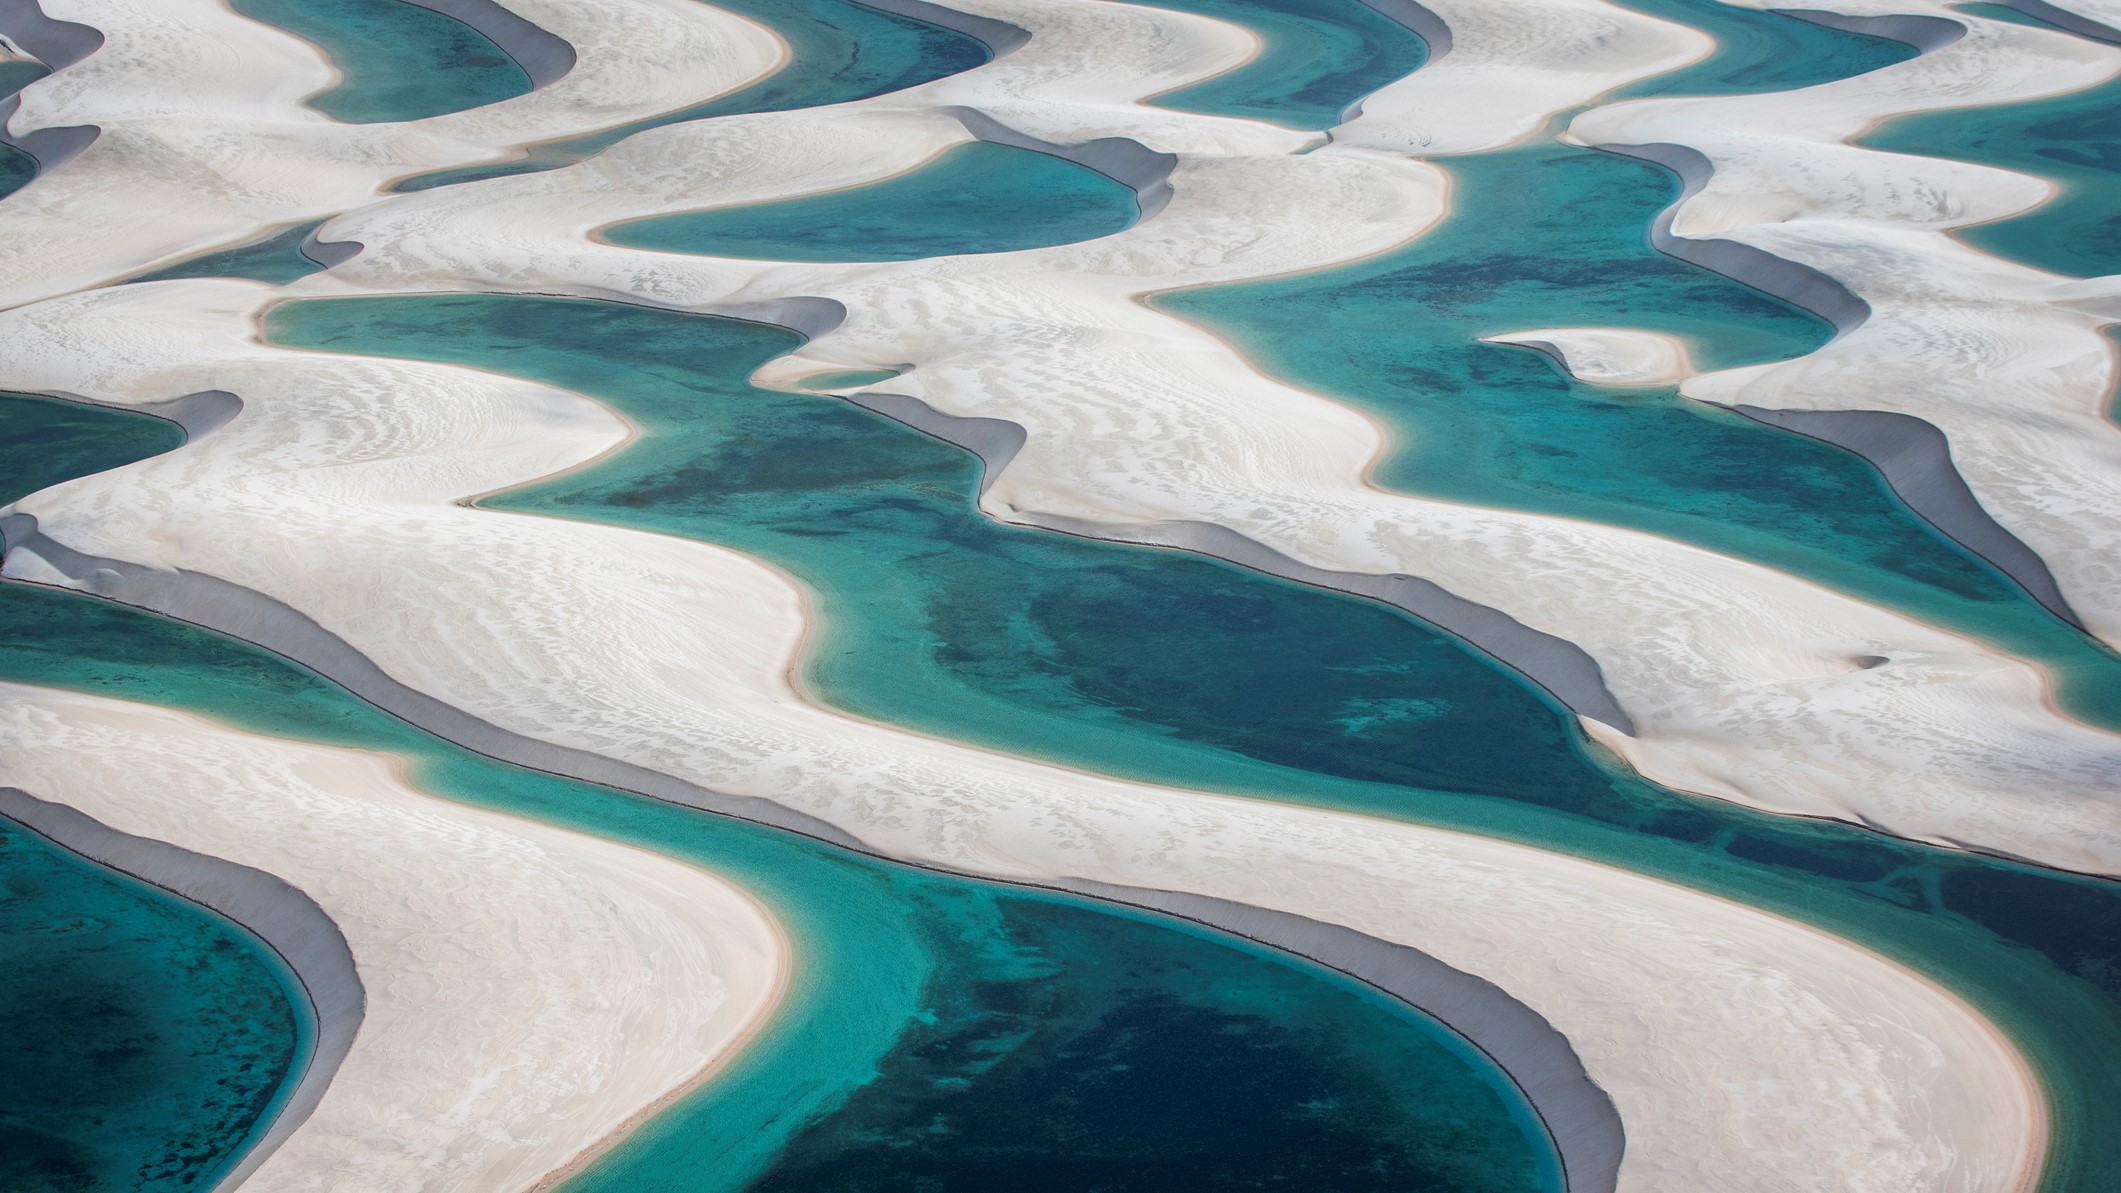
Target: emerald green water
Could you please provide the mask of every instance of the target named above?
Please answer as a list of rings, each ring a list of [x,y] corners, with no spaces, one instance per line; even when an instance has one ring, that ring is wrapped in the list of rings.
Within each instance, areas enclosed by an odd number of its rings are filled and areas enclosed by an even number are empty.
[[[1086,240],[1123,231],[1138,212],[1134,191],[1108,177],[1055,156],[982,141],[957,145],[915,170],[860,188],[777,202],[654,217],[608,227],[600,234],[613,244],[664,251],[798,261],[894,261],[953,254],[1003,252]]]
[[[569,1185],[572,1190],[714,1190],[799,1183],[855,1165],[874,1187],[1169,1189],[1172,1171],[1239,1171],[1350,1189],[1550,1190],[1559,1176],[1525,1105],[1484,1060],[1407,1008],[1325,971],[1183,924],[862,859],[797,837],[495,762],[425,735],[281,658],[203,630],[59,590],[0,584],[0,677],[179,707],[288,737],[394,752],[424,790],[663,851],[726,875],[770,904],[797,946],[792,993],[759,1041],[711,1084],[681,1101]],[[1113,1128],[1105,1149],[1085,1148],[1079,1131]],[[116,412],[90,411],[122,430]],[[1058,1173],[1088,1184],[1049,1185]]]
[[[1790,820],[1678,795],[1644,783],[1585,742],[1565,713],[1453,642],[1386,607],[1199,559],[1002,526],[976,516],[977,461],[952,447],[833,399],[755,389],[742,379],[800,341],[783,329],[612,304],[479,295],[290,302],[269,313],[267,337],[280,344],[464,363],[565,386],[610,402],[643,432],[620,454],[483,504],[705,538],[772,562],[812,588],[819,617],[805,676],[813,691],[849,711],[1006,751],[1157,782],[1343,807],[1486,833],[1612,862],[1810,920],[1935,973],[2000,1018],[2050,1075],[2064,1124],[2121,1122],[2121,1101],[2105,1062],[2121,1053],[2121,887],[1935,850],[1837,825]],[[2105,1191],[2121,1181],[2121,1158],[2065,1128],[2052,1190]]]
[[[115,468],[170,450],[183,443],[183,432],[174,422],[147,416],[120,417],[109,410],[25,394],[0,393],[0,507],[34,492],[72,478]]]
[[[205,1187],[234,1164],[309,1040],[290,1003],[287,974],[249,934],[202,908],[72,853],[4,818],[0,820],[0,1021],[0,1185],[13,1193],[173,1193]]]
[[[307,99],[310,106],[330,117],[353,124],[417,120],[491,104],[531,91],[531,79],[513,59],[478,31],[444,14],[400,0],[228,0],[237,13],[279,27],[316,45],[343,76],[336,85]]]
[[[131,278],[128,282],[147,282],[173,279],[216,277],[245,278],[277,284],[283,284],[319,271],[324,267],[301,253],[302,243],[323,221],[284,228],[249,243],[207,253]]]
[[[1362,97],[1418,69],[1427,59],[1427,45],[1415,32],[1356,0],[1160,0],[1154,6],[1199,14],[1246,26],[1264,43],[1258,56],[1224,74],[1153,97],[1154,105],[1186,111],[1260,119],[1300,129],[1326,129],[1340,122],[1347,109]]]
[[[2074,277],[2094,277],[2121,273],[2121,136],[2121,80],[2055,98],[2014,104],[1911,115],[1886,122],[1856,142],[1878,150],[1971,161],[2042,177],[2060,186],[2060,193],[2043,205],[2022,214],[1960,230],[1954,234],[1978,248],[2043,270]],[[1958,5],[1967,12],[2043,27],[2042,23],[1995,4]]]
[[[1743,556],[1992,643],[2048,667],[2068,711],[2094,723],[2121,728],[2121,657],[2050,615],[2007,578],[1906,509],[1867,462],[1848,452],[1680,398],[1675,387],[1626,388],[1579,385],[1534,351],[1479,342],[1482,336],[1541,327],[1609,324],[1678,334],[1710,370],[1794,357],[1820,347],[1832,333],[1823,321],[1725,278],[1655,252],[1647,237],[1653,218],[1679,194],[1665,170],[1631,159],[1549,143],[1439,160],[1453,175],[1452,213],[1435,229],[1401,249],[1343,267],[1270,280],[1157,295],[1151,303],[1236,341],[1269,373],[1366,410],[1393,429],[1395,449],[1375,470],[1377,482],[1409,493],[1623,525]],[[1773,30],[1776,38],[1852,71],[1881,65],[1877,40],[1701,0],[1669,0],[1653,10],[1723,32],[1734,23]],[[1664,88],[1706,94],[1785,67],[1763,49],[1665,76]],[[1744,46],[1771,44],[1758,32]]]
[[[415,191],[455,183],[548,170],[578,162],[635,133],[673,123],[724,115],[825,106],[900,90],[970,69],[990,60],[993,54],[979,41],[940,26],[874,9],[846,0],[717,0],[717,7],[748,16],[772,28],[789,46],[791,58],[778,72],[728,94],[676,112],[577,137],[531,146],[525,158],[506,163],[458,168],[415,176],[397,183],[395,191]]]

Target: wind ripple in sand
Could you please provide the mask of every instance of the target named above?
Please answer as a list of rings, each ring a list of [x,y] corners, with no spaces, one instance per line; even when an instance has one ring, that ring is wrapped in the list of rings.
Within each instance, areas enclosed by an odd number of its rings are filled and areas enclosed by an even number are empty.
[[[0,683],[0,781],[73,807],[114,828],[263,871],[284,880],[322,906],[350,945],[358,978],[351,1043],[316,1106],[242,1182],[250,1189],[524,1188],[564,1167],[732,1053],[775,1004],[788,952],[766,912],[739,891],[700,871],[636,849],[420,795],[377,756],[258,737],[155,707]],[[320,991],[322,1001],[343,1005],[347,991]]]
[[[250,341],[265,287],[177,281],[59,299],[15,312],[13,384],[126,404],[219,388],[241,395],[244,413],[175,454],[25,499],[40,536],[9,555],[8,574],[206,617],[233,584],[270,600],[220,606],[237,631],[321,664],[417,717],[448,705],[487,722],[467,729],[616,758],[715,792],[773,802],[896,855],[997,877],[1172,890],[1287,912],[1412,945],[1507,989],[1562,1030],[1620,1110],[1629,1138],[1618,1179],[1628,1188],[2015,1189],[2039,1163],[2039,1098],[2016,1055],[1979,1016],[1927,981],[1817,931],[1682,889],[1544,852],[1398,823],[1126,784],[989,755],[832,715],[787,686],[804,623],[798,594],[777,576],[729,552],[641,533],[461,509],[464,498],[561,470],[621,443],[623,424],[581,398],[464,369],[287,352]],[[1424,229],[1441,211],[1439,171],[1343,144],[1294,158],[1317,137],[1126,103],[1241,61],[1244,38],[1219,23],[1114,5],[982,3],[964,6],[1031,30],[1032,42],[984,69],[856,106],[656,130],[575,169],[393,199],[326,229],[368,250],[294,292],[541,288],[831,323],[830,297],[849,319],[784,366],[790,373],[912,362],[910,393],[940,410],[1019,421],[1031,437],[986,495],[987,508],[1018,520],[1156,537],[1219,521],[1326,571],[1436,575],[1591,650],[1640,738],[1776,776],[1802,756],[1822,769],[1773,794],[1805,806],[1854,785],[1834,749],[1869,750],[1886,797],[1938,795],[1947,806],[1895,810],[1957,832],[1984,783],[2063,787],[2110,764],[2112,744],[2040,712],[2030,669],[1765,570],[1637,534],[1374,493],[1359,474],[1380,446],[1373,427],[1339,406],[1261,379],[1221,342],[1132,301],[1149,290],[1304,268],[1378,251]],[[593,245],[586,234],[617,219],[807,191],[894,174],[967,137],[967,132],[1078,144],[1123,135],[1177,163],[1107,140],[1082,152],[1147,184],[1169,166],[1171,201],[1129,233],[1073,248],[858,269],[689,260]],[[1697,34],[1598,5],[1554,5],[1556,19],[1597,19],[1609,54],[1515,88],[1479,135],[1498,143],[1615,84],[1707,51]],[[1477,77],[1482,53],[1534,53],[1499,30],[1455,37],[1452,57]],[[1885,643],[1900,667],[1863,667],[1849,652]],[[2053,823],[2035,826],[2039,848],[2081,847]],[[2016,809],[1979,829],[1987,846],[2018,828]],[[2069,812],[2096,828],[2103,806],[2082,796]],[[1363,110],[1377,136],[1394,126],[1381,102]],[[1083,47],[1127,48],[1084,70]],[[2085,852],[2103,865],[2111,829]]]
[[[941,83],[830,110],[729,118],[644,133],[573,169],[384,203],[330,222],[325,234],[372,245],[363,255],[293,288],[298,294],[473,289],[615,298],[789,322],[817,338],[760,376],[777,384],[831,369],[900,369],[887,398],[857,398],[946,438],[966,435],[965,417],[1021,426],[1023,446],[991,464],[982,508],[1006,521],[1206,552],[1269,571],[1390,600],[1483,646],[1568,702],[1593,734],[1659,783],[1783,813],[1844,819],[1910,838],[2098,874],[2121,873],[2121,819],[2114,814],[2121,739],[2066,719],[2048,703],[2040,670],[1994,649],[1758,565],[1630,530],[1380,492],[1363,475],[1386,445],[1368,419],[1262,376],[1222,341],[1139,302],[1157,290],[1285,273],[1379,252],[1431,226],[1444,210],[1444,176],[1425,163],[1337,144],[1295,157],[1272,151],[1265,129],[1231,152],[1231,122],[1203,122],[1204,136],[1174,136],[1176,115],[1108,104],[1094,130],[1075,106],[1026,107],[1017,67],[1042,80],[1072,44],[1040,34],[1014,55]],[[931,101],[944,88],[953,100],[1003,95],[1016,118],[1142,187],[1151,214],[1128,232],[1070,247],[882,265],[823,266],[729,261],[616,248],[584,235],[625,219],[857,185],[905,170],[990,123]],[[1600,88],[1699,56],[1702,46],[1636,17],[1659,57],[1626,38]],[[1552,87],[1522,87],[1529,114],[1581,97],[1582,63],[1567,62]],[[1169,167],[1090,137],[1107,130],[1178,150]],[[981,10],[1039,31],[1057,10],[1018,13],[991,1]],[[1200,19],[1122,9],[1126,19],[1213,27]],[[1478,53],[1481,42],[1461,36],[1445,61]],[[1495,137],[1516,136],[1526,115],[1498,123]],[[786,299],[829,297],[832,309]]]

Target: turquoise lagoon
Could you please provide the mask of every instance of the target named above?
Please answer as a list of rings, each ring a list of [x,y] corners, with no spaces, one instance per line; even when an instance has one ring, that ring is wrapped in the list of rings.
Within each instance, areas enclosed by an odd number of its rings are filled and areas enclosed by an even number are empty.
[[[319,271],[324,268],[301,252],[306,238],[324,222],[317,221],[281,228],[250,242],[203,254],[130,278],[128,282],[146,282],[187,278],[243,278],[277,284],[283,284]]]
[[[1917,114],[1886,122],[1857,142],[1873,149],[1978,162],[2045,178],[2061,188],[2053,199],[2027,212],[1960,230],[1955,234],[1979,249],[2069,277],[2095,277],[2121,273],[2121,120],[2121,80],[2054,98],[2014,104]],[[2042,24],[2001,5],[1973,4],[1958,6],[1971,13],[2035,26]]]
[[[280,657],[200,629],[66,592],[0,584],[0,677],[168,705],[291,738],[380,750],[406,757],[424,790],[657,850],[711,868],[766,900],[798,946],[792,995],[760,1039],[715,1081],[676,1104],[571,1183],[574,1190],[778,1188],[826,1179],[876,1187],[1169,1189],[1173,1172],[1318,1182],[1335,1189],[1555,1190],[1559,1173],[1528,1108],[1492,1065],[1422,1016],[1340,975],[1181,922],[878,862],[782,833],[499,763],[423,734]],[[122,462],[94,438],[130,436],[141,449],[171,446],[168,423],[83,408],[82,465]],[[51,1014],[52,995],[13,970],[0,972],[0,991],[24,1017]],[[165,1118],[130,1124],[140,1139],[175,1129],[180,1107],[164,1106]],[[101,1048],[106,1038],[92,1023],[76,1031],[77,1047]],[[0,413],[28,400],[40,416],[51,402],[0,397]],[[65,471],[55,463],[35,479],[47,483]]]
[[[586,135],[527,147],[527,156],[511,162],[438,171],[403,180],[395,189],[405,191],[552,169],[578,162],[633,134],[672,123],[740,113],[779,111],[842,103],[900,90],[970,69],[992,59],[991,51],[976,39],[930,23],[885,12],[846,0],[718,0],[717,6],[769,25],[790,46],[790,60],[767,78],[683,110]]]
[[[0,198],[4,198],[25,185],[35,177],[37,170],[35,159],[13,146],[0,145]],[[42,65],[33,61],[16,60],[0,63],[0,100],[4,100],[50,72]]]
[[[1386,607],[1200,559],[1000,525],[975,514],[976,458],[836,399],[756,389],[743,379],[801,341],[785,329],[621,305],[544,298],[430,296],[302,301],[273,309],[267,338],[292,346],[454,362],[561,385],[609,402],[642,431],[625,449],[582,469],[484,501],[482,505],[618,524],[718,542],[785,568],[812,590],[817,617],[804,679],[820,697],[851,712],[1012,753],[1149,781],[1357,810],[1506,837],[1668,878],[1819,924],[1939,976],[2006,1024],[2048,1076],[2062,1131],[2049,1191],[2121,1188],[2121,1157],[2069,1132],[2072,1124],[2116,1121],[2121,1096],[2096,1058],[2121,1055],[2121,886],[1898,841],[1847,826],[1768,816],[1647,785],[1583,737],[1565,711],[1456,642]]]
[[[1100,173],[1049,154],[975,140],[952,147],[914,170],[856,189],[767,203],[651,217],[602,229],[601,237],[615,244],[652,250],[796,261],[893,261],[954,254],[1003,252],[1086,240],[1122,231],[1133,223],[1138,210],[1134,191]]]
[[[74,854],[6,819],[0,820],[0,1023],[0,1184],[11,1193],[172,1193],[208,1187],[241,1156],[309,1044],[310,1032],[290,996],[293,980],[267,948],[239,928],[196,905]]]
[[[2014,583],[1904,507],[1865,461],[1845,451],[1680,398],[1675,387],[1623,388],[1580,385],[1529,349],[1479,342],[1482,336],[1541,327],[1609,324],[1668,332],[1687,341],[1701,367],[1724,368],[1803,355],[1831,338],[1825,322],[1733,281],[1655,252],[1647,237],[1653,218],[1679,195],[1669,173],[1634,159],[1543,142],[1497,152],[1437,159],[1453,176],[1452,211],[1440,225],[1408,246],[1350,265],[1277,279],[1158,295],[1152,303],[1237,341],[1268,372],[1373,413],[1394,432],[1395,449],[1373,473],[1381,485],[1449,500],[1580,518],[1641,529],[1765,563],[1997,645],[2043,664],[2056,678],[2059,698],[2075,716],[2121,727],[2121,657],[2040,609]],[[1744,90],[1743,78],[1786,86],[1874,68],[1905,56],[1906,46],[1702,0],[1633,5],[1706,28],[1727,44],[1723,53],[1637,89],[1702,95]]]
[[[1250,117],[1301,129],[1326,129],[1340,122],[1354,102],[1419,68],[1428,58],[1428,44],[1409,28],[1356,0],[1156,0],[1155,6],[1211,17],[1250,28],[1264,43],[1256,58],[1211,78],[1157,95],[1150,102],[1159,106],[1213,115]]]
[[[297,1005],[294,979],[267,947],[209,910],[72,853],[4,818],[0,820],[0,1023],[0,1187],[16,1193],[112,1190],[169,1193],[207,1186],[239,1158],[310,1044],[305,1005]],[[21,395],[0,395],[0,506],[70,477],[113,468],[178,446],[183,434],[173,423]],[[36,628],[0,613],[0,653]]]
[[[312,108],[349,124],[410,121],[487,105],[529,92],[532,83],[519,64],[484,35],[448,15],[402,0],[229,0],[232,7],[242,15],[280,27],[321,49],[343,77],[336,85],[307,99]]]

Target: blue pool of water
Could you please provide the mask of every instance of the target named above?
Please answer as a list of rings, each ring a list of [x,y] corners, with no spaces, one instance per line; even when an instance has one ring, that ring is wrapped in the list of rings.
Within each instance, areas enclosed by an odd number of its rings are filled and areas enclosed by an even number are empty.
[[[747,16],[772,28],[790,46],[791,61],[766,78],[715,99],[679,111],[590,134],[529,147],[526,157],[511,162],[433,172],[399,182],[395,190],[412,191],[467,181],[548,170],[579,161],[632,134],[668,124],[723,115],[824,106],[896,91],[971,69],[991,59],[990,49],[975,39],[934,24],[877,10],[846,0],[722,0],[717,6]]]
[[[1862,137],[1858,143],[1881,150],[1978,162],[2044,178],[2060,186],[2060,194],[2028,212],[1964,229],[1955,234],[1977,248],[2047,271],[2073,277],[2095,277],[2121,273],[2121,121],[2121,80],[2058,97],[2015,104],[1912,115],[1889,121]],[[2032,25],[2041,24],[1999,5],[1975,4],[1958,6],[1976,14]]]
[[[717,1080],[680,1101],[571,1183],[574,1190],[729,1190],[759,1178],[778,1188],[847,1173],[851,1154],[873,1188],[1035,1188],[1065,1172],[1110,1189],[1170,1189],[1169,1175],[1185,1166],[1289,1174],[1339,1189],[1438,1187],[1477,1193],[1556,1189],[1556,1167],[1515,1089],[1447,1032],[1374,991],[1290,958],[1177,922],[870,861],[784,834],[495,762],[424,735],[281,658],[202,630],[58,590],[0,584],[0,678],[86,690],[232,720],[260,731],[402,755],[423,789],[666,852],[715,870],[765,899],[797,945],[791,996],[760,1040]],[[0,969],[0,990],[19,1018],[49,1015],[54,992]],[[1091,1107],[1126,1124],[1107,1151],[1086,1149],[1080,1136]],[[160,1117],[129,1124],[133,1136],[170,1132],[187,1107],[165,1098]],[[83,440],[147,419],[91,409]],[[1037,1080],[1043,1093],[1005,1117],[983,1113]],[[105,1037],[95,1023],[75,1027],[74,1038],[102,1048]],[[139,959],[120,947],[101,963],[123,967]],[[109,458],[109,449],[87,444],[81,461]],[[886,1137],[922,1148],[877,1145]],[[1077,1063],[1094,1046],[1098,1064]]]
[[[302,253],[301,248],[306,239],[323,221],[283,228],[251,242],[199,255],[127,280],[131,282],[147,282],[173,279],[215,277],[244,278],[276,284],[284,284],[319,271],[324,267]]]
[[[709,539],[768,561],[799,577],[816,598],[807,686],[841,708],[926,732],[1148,781],[1356,809],[1515,839],[1648,872],[1821,924],[1937,974],[2011,1027],[2049,1074],[2071,1122],[2121,1114],[2121,1094],[2087,1058],[2121,1050],[2121,887],[1923,847],[1843,826],[1768,816],[1646,785],[1584,739],[1564,712],[1460,645],[1389,608],[1205,560],[998,525],[976,515],[977,460],[947,445],[833,399],[755,389],[743,379],[800,340],[783,329],[643,308],[555,299],[445,296],[303,302],[274,309],[267,337],[294,346],[449,361],[533,378],[593,395],[626,414],[641,436],[601,462],[481,504]],[[2121,1159],[2066,1131],[2055,1189],[2101,1191],[2121,1175]]]
[[[1414,31],[1356,0],[1157,0],[1155,6],[1208,16],[1247,27],[1264,43],[1257,57],[1215,77],[1153,97],[1154,105],[1206,114],[1250,117],[1301,129],[1326,129],[1340,122],[1357,100],[1419,68],[1427,60],[1428,46]]]
[[[312,43],[324,52],[343,77],[336,85],[308,99],[310,107],[349,124],[415,120],[483,106],[529,92],[530,77],[506,52],[471,27],[441,13],[401,0],[228,0],[238,13],[279,27]]]
[[[637,248],[737,257],[810,261],[888,261],[967,253],[991,253],[1081,241],[1123,231],[1138,213],[1134,191],[1102,174],[1048,154],[976,140],[952,148],[913,171],[860,188],[770,203],[654,217],[609,227],[601,235],[613,243]]]
[[[0,1185],[14,1193],[168,1193],[204,1188],[238,1159],[308,1044],[282,967],[247,933],[200,907],[70,852],[4,818],[0,818],[0,1021]]]

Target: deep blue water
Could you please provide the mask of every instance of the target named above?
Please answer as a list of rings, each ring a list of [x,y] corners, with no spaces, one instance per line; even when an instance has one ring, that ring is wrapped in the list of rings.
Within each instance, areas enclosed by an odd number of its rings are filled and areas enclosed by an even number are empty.
[[[532,146],[525,157],[514,162],[437,171],[402,181],[394,189],[412,191],[461,182],[547,170],[573,164],[634,133],[676,122],[740,113],[779,111],[843,103],[903,89],[976,67],[992,58],[989,49],[977,40],[933,24],[880,11],[848,0],[720,0],[717,6],[755,19],[775,30],[790,46],[791,61],[764,79],[720,97],[683,110],[586,135]]]
[[[281,27],[321,48],[343,77],[336,85],[308,99],[309,104],[322,113],[353,124],[415,120],[483,106],[529,92],[531,79],[513,59],[478,31],[444,14],[400,0],[228,0],[240,14]]]
[[[1134,191],[1100,173],[1047,154],[977,140],[953,147],[915,170],[858,189],[763,204],[652,217],[603,229],[602,236],[615,244],[663,251],[800,261],[887,261],[966,253],[992,253],[1082,241],[1123,231],[1138,213]]]

